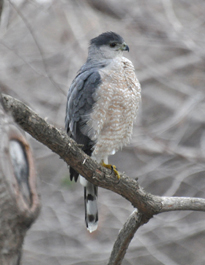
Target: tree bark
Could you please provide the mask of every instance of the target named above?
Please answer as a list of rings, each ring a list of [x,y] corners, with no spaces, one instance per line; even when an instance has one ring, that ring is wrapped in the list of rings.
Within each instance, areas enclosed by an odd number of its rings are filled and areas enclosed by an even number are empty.
[[[60,156],[66,163],[74,168],[79,174],[83,176],[89,181],[95,185],[105,188],[119,194],[129,201],[134,207],[138,209],[139,213],[143,213],[142,221],[147,221],[144,219],[146,215],[148,220],[155,214],[156,214],[168,211],[183,210],[205,211],[205,199],[201,198],[177,197],[161,197],[148,193],[139,185],[137,180],[132,179],[124,174],[120,173],[120,180],[117,179],[114,173],[110,170],[103,167],[84,153],[79,147],[75,141],[68,137],[66,133],[56,128],[40,117],[33,111],[19,100],[15,99],[10,96],[2,94],[1,101],[5,110],[10,112],[16,123],[20,125],[23,129],[36,139]]]
[[[80,174],[93,184],[110,190],[121,195],[129,201],[134,207],[138,209],[138,213],[133,213],[119,234],[113,249],[110,259],[109,264],[121,264],[122,259],[131,240],[138,228],[145,223],[156,214],[169,211],[184,210],[205,211],[205,199],[201,198],[177,197],[162,197],[153,195],[143,190],[138,183],[138,181],[130,178],[124,174],[120,174],[120,179],[118,180],[113,172],[104,168],[85,154],[73,140],[69,138],[65,132],[60,130],[49,124],[21,102],[7,95],[2,95],[1,100],[3,106],[5,110],[10,112],[14,119],[21,127],[35,138],[60,156],[67,164],[71,166]]]
[[[113,247],[110,258],[108,264],[109,265],[117,265],[121,264],[127,249],[135,233],[141,225],[141,221],[142,215],[136,210],[134,210],[132,214],[131,214],[126,222],[123,226],[123,227],[120,231]]]
[[[22,246],[26,232],[37,217],[39,212],[40,206],[38,195],[36,189],[36,178],[33,160],[30,148],[24,133],[0,107],[0,265],[20,265]]]

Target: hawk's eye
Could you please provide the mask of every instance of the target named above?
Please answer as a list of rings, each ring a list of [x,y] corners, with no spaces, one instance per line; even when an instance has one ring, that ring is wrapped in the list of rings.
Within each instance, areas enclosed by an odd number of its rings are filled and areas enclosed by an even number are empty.
[[[111,43],[109,44],[111,48],[114,48],[116,45],[116,43]]]

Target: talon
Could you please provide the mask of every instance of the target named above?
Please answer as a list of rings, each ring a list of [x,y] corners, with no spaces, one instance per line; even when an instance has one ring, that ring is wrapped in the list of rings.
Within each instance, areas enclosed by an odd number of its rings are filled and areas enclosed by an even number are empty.
[[[109,169],[113,172],[114,172],[118,179],[120,179],[120,174],[119,174],[115,165],[107,164],[106,165],[103,161],[102,164],[101,162],[102,166]]]
[[[120,175],[117,170],[116,166],[113,166],[113,170],[118,179],[120,179]]]

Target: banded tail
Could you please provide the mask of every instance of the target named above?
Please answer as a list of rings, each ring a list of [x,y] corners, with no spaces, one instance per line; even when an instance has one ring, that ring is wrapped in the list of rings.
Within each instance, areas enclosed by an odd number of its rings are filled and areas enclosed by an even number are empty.
[[[80,181],[81,183],[84,187],[84,195],[85,213],[85,220],[87,228],[87,230],[91,233],[97,229],[98,225],[98,214],[97,201],[98,187],[89,182],[82,177],[80,177]]]

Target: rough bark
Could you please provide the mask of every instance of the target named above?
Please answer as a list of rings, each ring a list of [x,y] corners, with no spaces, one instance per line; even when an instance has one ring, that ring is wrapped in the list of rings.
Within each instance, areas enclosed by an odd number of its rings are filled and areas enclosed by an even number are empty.
[[[115,174],[101,166],[84,153],[79,147],[76,142],[69,138],[65,132],[59,130],[40,117],[33,111],[21,102],[7,95],[2,94],[2,102],[5,109],[10,112],[14,119],[22,128],[36,139],[48,147],[54,152],[58,154],[66,163],[72,167],[89,181],[96,185],[113,191],[119,194],[131,202],[133,206],[137,208],[141,212],[146,213],[148,219],[154,214],[160,212],[161,206],[160,197],[146,193],[139,185],[137,180],[132,179],[125,175],[120,173],[120,181],[116,178]]]
[[[114,265],[121,264],[127,249],[135,233],[141,225],[141,223],[142,215],[136,210],[135,209],[128,219],[121,230],[120,231],[113,247],[113,248],[108,265]]]
[[[36,178],[31,150],[23,132],[2,109],[0,105],[0,214],[0,265],[16,265],[20,264],[22,246],[25,235],[27,231],[38,215],[40,207],[39,198],[36,189]]]
[[[120,174],[121,177],[119,181],[115,176],[116,175],[109,170],[102,167],[85,154],[74,141],[67,136],[66,133],[57,129],[53,126],[49,124],[21,102],[7,95],[2,95],[1,101],[6,111],[10,112],[14,119],[21,127],[35,138],[60,156],[67,164],[71,166],[89,181],[96,185],[110,190],[121,195],[129,201],[134,207],[138,209],[137,218],[135,213],[130,217],[119,234],[112,252],[109,264],[120,264],[125,254],[127,248],[134,234],[140,226],[149,221],[150,218],[155,214],[169,211],[184,210],[205,211],[205,199],[200,198],[172,197],[162,197],[153,195],[144,191],[139,185],[137,181],[130,178],[124,174]]]
[[[8,95],[2,94],[1,100],[5,110],[10,112],[16,122],[27,132],[37,140],[45,145],[60,156],[67,164],[71,166],[88,180],[94,184],[112,191],[119,194],[125,198],[142,213],[146,214],[149,216],[159,213],[172,210],[196,210],[205,211],[205,199],[200,198],[162,197],[153,195],[144,191],[142,187],[140,187],[137,180],[132,179],[124,174],[120,173],[121,179],[119,181],[113,172],[103,167],[93,160],[82,151],[75,141],[68,137],[66,133],[56,128],[40,117],[28,107],[20,101]]]

